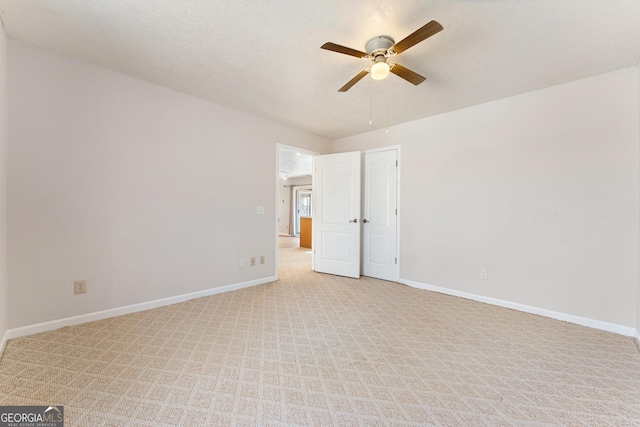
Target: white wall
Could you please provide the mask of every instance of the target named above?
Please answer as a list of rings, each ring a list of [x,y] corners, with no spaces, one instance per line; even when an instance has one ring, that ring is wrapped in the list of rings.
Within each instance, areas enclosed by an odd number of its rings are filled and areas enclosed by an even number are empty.
[[[636,325],[637,287],[639,164],[638,85],[637,66],[607,74],[393,127],[387,135],[383,130],[334,141],[334,152],[359,150],[401,144],[401,275],[403,279],[629,327]],[[479,280],[479,269],[488,269],[489,280]]]
[[[3,29],[0,28],[0,354],[3,346],[2,338],[8,327],[8,307],[7,298],[8,294],[7,273],[7,144],[8,146],[7,125],[7,39]]]
[[[275,254],[276,142],[325,153],[331,150],[330,141],[295,129],[156,86],[126,76],[9,41],[9,130],[8,215],[10,328],[273,276]],[[240,269],[238,259],[266,255],[267,264]],[[73,280],[87,279],[88,294],[73,296]],[[265,215],[255,215],[257,205],[265,206]]]

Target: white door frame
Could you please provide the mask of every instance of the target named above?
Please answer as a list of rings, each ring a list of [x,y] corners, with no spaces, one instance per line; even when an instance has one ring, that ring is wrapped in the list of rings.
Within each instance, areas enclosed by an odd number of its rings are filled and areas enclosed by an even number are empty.
[[[401,144],[390,146],[380,148],[362,151],[363,154],[366,154],[397,150],[397,159],[398,163],[397,172],[397,180],[396,184],[397,188],[397,204],[398,214],[396,220],[396,234],[396,249],[398,261],[396,268],[396,276],[398,281],[400,278],[400,266],[402,261],[400,241],[401,231],[401,168],[402,164],[401,159]]]
[[[314,156],[319,155],[320,153],[298,147],[280,143],[276,143],[275,176],[275,222],[274,226],[275,244],[275,277],[277,281],[279,277],[279,225],[278,221],[279,213],[279,166],[280,157],[279,155],[280,149],[286,149]],[[401,239],[401,219],[402,215],[401,192],[401,169],[402,165],[401,148],[400,144],[380,148],[362,151],[365,153],[373,153],[382,151],[397,150],[398,156],[397,196],[398,217],[397,218],[397,229],[398,277],[400,277],[399,273],[401,268],[402,258],[400,241]],[[313,256],[312,258],[312,270],[313,268]]]
[[[274,257],[275,265],[275,279],[279,280],[279,221],[278,223],[279,215],[279,207],[280,193],[279,182],[280,150],[283,149],[297,152],[313,156],[319,155],[320,153],[302,148],[280,143],[276,143],[275,150],[275,194],[275,253]],[[313,170],[312,172],[312,178],[313,176]]]

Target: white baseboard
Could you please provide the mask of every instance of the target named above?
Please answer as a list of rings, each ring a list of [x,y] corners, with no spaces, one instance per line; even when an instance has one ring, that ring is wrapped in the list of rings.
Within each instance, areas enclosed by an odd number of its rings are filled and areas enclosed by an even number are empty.
[[[6,331],[0,343],[0,358],[5,344],[7,340],[75,325],[133,313],[178,303],[194,299],[213,295],[259,285],[273,282],[277,280],[277,276],[271,276],[250,281],[218,287],[181,295],[134,304],[116,308],[94,312],[76,316],[44,322],[13,329]]]
[[[7,342],[9,338],[8,337],[8,331],[5,331],[5,332],[1,338],[0,339],[0,357],[1,357],[3,353]]]
[[[409,286],[420,289],[432,291],[498,306],[538,315],[605,331],[627,336],[634,336],[638,337],[638,332],[634,328],[591,319],[573,315],[557,312],[550,310],[507,301],[440,287],[404,279],[400,279],[398,282]]]
[[[277,280],[277,275],[254,280],[156,300],[65,318],[7,330],[0,339],[0,358],[8,340],[37,333],[58,329],[67,326],[71,326],[137,312],[174,304],[198,298],[222,293],[273,282]],[[577,324],[623,335],[634,337],[640,345],[640,333],[637,329],[539,308],[464,292],[430,285],[401,278],[398,282],[414,288],[432,291],[499,306]]]

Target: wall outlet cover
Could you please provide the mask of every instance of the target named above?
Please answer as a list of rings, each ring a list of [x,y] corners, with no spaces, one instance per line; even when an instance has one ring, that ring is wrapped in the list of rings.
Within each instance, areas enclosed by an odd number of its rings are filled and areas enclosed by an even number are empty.
[[[86,280],[77,280],[79,281],[74,281],[74,294],[83,294],[87,292],[87,285]]]

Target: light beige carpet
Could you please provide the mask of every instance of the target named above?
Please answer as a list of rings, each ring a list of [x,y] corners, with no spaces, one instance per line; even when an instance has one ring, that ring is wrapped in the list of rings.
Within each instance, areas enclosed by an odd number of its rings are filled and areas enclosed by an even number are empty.
[[[307,249],[281,249],[281,278],[279,282],[9,341],[0,363],[0,404],[65,405],[66,426],[190,426],[219,425],[252,426],[336,425],[384,426],[419,425],[506,426],[579,425],[583,426],[640,425],[640,354],[633,339],[557,321],[368,278],[357,280],[312,273]]]

